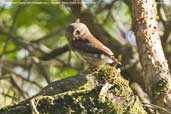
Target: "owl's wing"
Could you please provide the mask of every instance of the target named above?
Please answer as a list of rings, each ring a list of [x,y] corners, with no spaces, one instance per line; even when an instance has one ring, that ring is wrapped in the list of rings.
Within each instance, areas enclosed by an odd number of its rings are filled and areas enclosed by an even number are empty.
[[[104,54],[110,57],[114,55],[112,51],[104,45],[92,35],[90,34],[86,34],[88,35],[83,35],[82,38],[75,39],[73,42],[75,43],[72,43],[74,48],[78,50],[83,51],[88,53],[103,54]]]

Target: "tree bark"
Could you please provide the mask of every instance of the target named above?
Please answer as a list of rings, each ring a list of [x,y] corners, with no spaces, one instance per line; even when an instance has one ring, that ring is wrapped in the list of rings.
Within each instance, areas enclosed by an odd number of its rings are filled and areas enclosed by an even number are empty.
[[[137,42],[139,54],[140,61],[143,68],[143,74],[145,82],[145,83],[148,93],[152,100],[152,102],[171,111],[171,77],[169,68],[163,52],[159,35],[158,26],[158,22],[156,21],[157,17],[157,13],[155,0],[132,0],[133,18],[133,23]]]

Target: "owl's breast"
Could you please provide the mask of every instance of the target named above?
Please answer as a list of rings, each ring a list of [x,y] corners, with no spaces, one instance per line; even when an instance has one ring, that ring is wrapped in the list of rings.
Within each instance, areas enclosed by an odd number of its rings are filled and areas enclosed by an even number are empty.
[[[113,60],[109,57],[103,54],[97,54],[87,53],[80,51],[77,50],[77,51],[81,57],[85,60],[90,64],[97,66],[102,65],[109,64],[113,63]]]

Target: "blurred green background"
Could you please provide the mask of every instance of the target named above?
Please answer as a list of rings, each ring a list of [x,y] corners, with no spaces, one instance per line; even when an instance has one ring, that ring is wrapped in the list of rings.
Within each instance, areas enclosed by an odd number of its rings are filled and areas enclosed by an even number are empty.
[[[77,75],[81,72],[83,72],[88,68],[88,64],[80,59],[77,55],[68,48],[68,42],[65,36],[65,29],[70,23],[74,22],[77,18],[72,12],[70,8],[65,4],[60,3],[60,1],[48,0],[1,0],[0,3],[0,105],[10,104],[12,102],[18,101],[27,98],[34,95],[40,91],[44,87],[49,83],[58,80]],[[90,12],[94,15],[97,20],[98,24],[102,25],[109,34],[123,45],[123,50],[125,45],[128,45],[128,47],[135,48],[135,47],[130,46],[125,38],[125,34],[131,27],[131,18],[130,3],[126,1],[118,0],[85,0],[86,5],[87,5]],[[60,50],[61,53],[54,57],[56,51],[53,50]],[[117,55],[122,62],[122,53]],[[23,2],[30,2],[30,4],[20,4]],[[51,2],[56,2],[56,4],[52,4]],[[116,49],[111,49],[115,52]],[[54,54],[50,53],[54,51]]]

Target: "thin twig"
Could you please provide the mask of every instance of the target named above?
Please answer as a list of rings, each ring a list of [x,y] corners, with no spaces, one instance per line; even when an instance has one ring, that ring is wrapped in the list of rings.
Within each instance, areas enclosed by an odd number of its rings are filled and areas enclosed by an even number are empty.
[[[12,70],[8,68],[4,67],[2,68],[5,69],[7,71],[12,73],[19,78],[25,81],[33,84],[37,86],[38,88],[42,89],[42,86],[36,82],[28,79],[26,78],[25,78],[19,74],[18,74]]]
[[[160,110],[165,112],[169,114],[171,114],[171,112],[165,108],[154,104],[144,103],[143,103],[145,107],[150,107],[151,108]]]
[[[0,94],[6,97],[10,98],[14,100],[16,100],[18,99],[14,96],[16,95],[11,95],[3,92],[1,93]]]
[[[16,82],[13,78],[14,77],[10,77],[10,81],[13,86],[17,89],[21,96],[25,99],[26,98],[24,92],[23,91]]]

